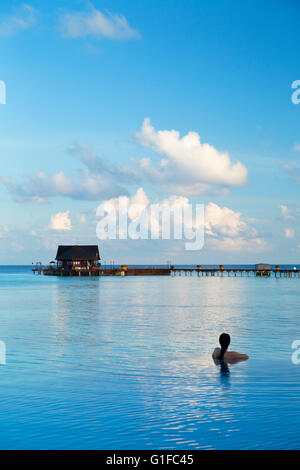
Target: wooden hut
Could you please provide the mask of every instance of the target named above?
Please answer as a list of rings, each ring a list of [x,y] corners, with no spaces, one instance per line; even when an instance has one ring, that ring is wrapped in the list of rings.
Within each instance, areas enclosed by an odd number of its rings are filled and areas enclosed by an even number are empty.
[[[267,277],[271,275],[271,268],[270,264],[260,263],[255,265],[255,275],[258,276],[267,276]]]
[[[62,268],[64,270],[68,270],[83,271],[92,270],[99,266],[100,257],[99,250],[97,245],[79,245],[69,246],[59,245],[57,252],[56,259],[58,266],[58,268]]]

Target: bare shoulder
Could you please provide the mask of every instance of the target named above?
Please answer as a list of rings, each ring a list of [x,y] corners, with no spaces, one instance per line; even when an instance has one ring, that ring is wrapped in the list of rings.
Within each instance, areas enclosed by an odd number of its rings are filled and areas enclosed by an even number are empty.
[[[226,354],[226,359],[235,360],[248,360],[249,358],[250,357],[246,354],[241,354],[237,352],[233,351],[228,351]]]
[[[213,358],[215,359],[219,358],[221,350],[220,348],[216,347],[214,350],[213,354],[212,355]]]

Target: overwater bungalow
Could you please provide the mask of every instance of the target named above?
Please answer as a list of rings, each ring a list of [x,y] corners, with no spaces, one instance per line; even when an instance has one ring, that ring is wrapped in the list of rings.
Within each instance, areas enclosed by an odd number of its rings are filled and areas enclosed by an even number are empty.
[[[80,271],[87,271],[99,268],[99,263],[100,259],[99,250],[97,245],[77,245],[71,246],[59,245],[58,248],[56,257],[57,265],[57,269]]]
[[[52,262],[46,267],[37,267],[32,271],[40,273],[42,272],[46,275],[99,275],[100,271],[100,259],[99,250],[97,245],[59,245],[57,251],[56,262]]]
[[[255,275],[258,276],[264,276],[269,277],[271,274],[271,268],[270,264],[262,263],[260,263],[255,265]]]

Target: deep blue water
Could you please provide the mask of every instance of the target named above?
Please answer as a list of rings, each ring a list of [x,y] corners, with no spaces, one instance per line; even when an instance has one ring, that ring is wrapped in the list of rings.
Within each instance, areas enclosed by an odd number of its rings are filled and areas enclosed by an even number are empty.
[[[6,343],[6,364],[0,365],[0,448],[5,449],[199,449],[300,449],[300,367],[291,363],[292,341],[300,339],[299,322],[299,301],[300,279],[249,278],[143,277],[66,278],[33,276],[29,267],[0,267],[0,339]],[[232,349],[250,354],[249,361],[230,366],[229,371],[223,371],[211,360],[211,354],[222,331],[230,332],[232,339]]]

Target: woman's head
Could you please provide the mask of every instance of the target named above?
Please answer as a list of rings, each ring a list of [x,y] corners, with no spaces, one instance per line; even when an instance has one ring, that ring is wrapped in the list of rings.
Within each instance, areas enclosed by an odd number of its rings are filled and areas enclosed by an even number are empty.
[[[222,333],[219,338],[219,342],[221,346],[221,356],[222,358],[227,349],[230,343],[230,335],[226,333]]]

